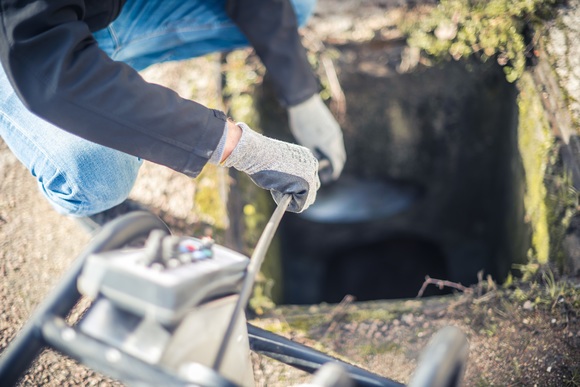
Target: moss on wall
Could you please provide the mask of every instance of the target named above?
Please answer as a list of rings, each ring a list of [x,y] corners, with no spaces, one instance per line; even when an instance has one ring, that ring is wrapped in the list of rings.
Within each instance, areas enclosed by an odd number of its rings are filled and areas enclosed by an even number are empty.
[[[532,225],[532,248],[529,254],[529,264],[535,264],[556,263],[561,269],[564,265],[565,257],[562,246],[562,242],[571,217],[578,202],[577,192],[573,189],[571,179],[562,166],[562,162],[559,158],[559,146],[551,130],[539,90],[542,86],[536,84],[529,73],[524,73],[518,82],[520,93],[518,98],[519,114],[519,147],[525,170],[527,187],[525,199],[526,213],[526,220]]]
[[[549,156],[553,141],[548,122],[544,112],[540,97],[537,92],[534,83],[529,74],[523,74],[518,83],[520,93],[518,97],[519,115],[518,141],[521,155],[525,170],[526,186],[525,202],[526,212],[526,220],[532,225],[532,247],[529,253],[529,259],[533,262],[544,263],[548,262],[550,255],[549,210],[547,206],[547,191],[544,183]]]
[[[408,36],[409,46],[421,49],[433,61],[451,58],[457,60],[475,56],[483,61],[496,60],[503,67],[507,81],[514,82],[523,74],[526,64],[526,59],[534,55],[534,36],[527,36],[525,31],[530,31],[533,24],[540,19],[549,15],[557,0],[442,0],[429,13],[410,13],[401,26],[402,31]]]
[[[213,165],[207,165],[198,177],[194,197],[194,209],[200,220],[210,225],[221,233],[228,227],[228,220],[226,195],[227,189],[227,173],[222,169]]]

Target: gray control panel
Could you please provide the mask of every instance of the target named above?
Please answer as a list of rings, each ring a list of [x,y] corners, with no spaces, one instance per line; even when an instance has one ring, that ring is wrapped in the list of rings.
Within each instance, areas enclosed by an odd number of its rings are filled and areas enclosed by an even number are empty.
[[[116,306],[140,316],[152,318],[164,325],[170,326],[180,321],[188,311],[206,301],[239,292],[249,261],[248,257],[216,244],[210,238],[177,237],[168,235],[160,231],[152,232],[143,248],[130,248],[96,254],[89,256],[78,279],[78,287],[81,293],[93,299],[103,295]]]

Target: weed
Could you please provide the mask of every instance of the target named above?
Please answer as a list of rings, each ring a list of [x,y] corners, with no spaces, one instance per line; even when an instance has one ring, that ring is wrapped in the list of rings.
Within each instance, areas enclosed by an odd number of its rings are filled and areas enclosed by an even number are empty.
[[[569,379],[568,378],[564,380],[564,385],[568,387],[576,387],[580,386],[580,368],[575,368],[572,372],[572,373]]]
[[[561,292],[560,284],[555,280],[553,272],[549,268],[542,272],[542,278],[546,286],[546,292],[550,299],[548,300],[555,301],[557,296],[559,296]]]

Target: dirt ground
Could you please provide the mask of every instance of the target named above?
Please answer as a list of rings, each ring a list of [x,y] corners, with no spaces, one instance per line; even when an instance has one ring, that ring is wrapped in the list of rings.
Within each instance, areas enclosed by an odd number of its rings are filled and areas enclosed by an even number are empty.
[[[548,283],[537,281],[515,290],[496,289],[484,282],[466,293],[439,299],[388,301],[305,307],[286,307],[275,309],[251,321],[256,325],[277,331],[300,342],[309,344],[402,383],[407,383],[430,337],[442,327],[450,325],[458,327],[467,335],[470,349],[464,385],[473,386],[580,386],[580,355],[579,286],[577,281]],[[0,149],[0,272],[1,282],[0,349],[5,348],[28,318],[36,306],[48,293],[89,240],[89,235],[72,220],[54,212],[38,191],[33,178],[2,143]],[[22,385],[30,386],[117,385],[117,383],[49,349],[44,352],[23,378]],[[308,380],[310,376],[263,357],[253,355],[257,386],[287,386]],[[141,180],[148,181],[152,172],[162,185],[171,186],[171,180],[181,178],[172,172],[159,176],[157,166],[145,166]],[[179,216],[166,211],[157,210],[170,226],[180,227]],[[163,201],[161,193],[155,199]]]
[[[382,301],[301,307],[286,306],[267,311],[259,317],[253,317],[251,322],[339,357],[401,383],[408,383],[430,338],[444,326],[456,326],[464,332],[469,343],[469,355],[464,382],[465,386],[580,386],[580,282],[577,278],[555,281],[548,275],[523,285],[506,289],[485,281],[463,293],[441,298]],[[88,242],[91,237],[71,219],[57,214],[42,197],[33,178],[0,140],[0,352],[6,347]],[[169,226],[185,234],[192,230],[186,227],[199,221],[191,199],[199,182],[146,162],[132,195],[162,217]],[[51,350],[46,350],[22,379],[22,386],[111,386],[120,384]],[[317,24],[316,36],[323,40],[331,30],[335,37],[342,33],[368,40],[369,29],[357,28],[359,20],[381,26],[394,24],[369,8],[359,6],[359,2],[347,1],[339,3],[324,1],[322,10],[330,16],[327,22]],[[199,76],[195,67],[189,68],[186,77],[180,67],[169,64],[163,72],[152,71],[145,74],[150,80],[166,84],[184,94],[202,90],[214,93],[219,86],[218,77]],[[258,355],[252,355],[257,386],[289,386],[308,381],[311,376]],[[343,17],[357,7],[356,17]],[[211,65],[210,72],[220,72],[213,61]],[[394,32],[392,28],[383,28],[382,33]],[[213,97],[197,95],[199,101]],[[403,2],[376,1],[381,4]]]

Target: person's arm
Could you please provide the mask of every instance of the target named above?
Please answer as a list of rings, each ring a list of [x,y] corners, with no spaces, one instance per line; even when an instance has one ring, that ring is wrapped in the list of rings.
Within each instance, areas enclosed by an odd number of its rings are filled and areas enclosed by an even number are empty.
[[[331,165],[321,173],[321,178],[325,183],[337,179],[341,174],[346,158],[346,154],[342,131],[337,121],[319,96],[319,85],[314,72],[309,62],[299,34],[296,16],[289,0],[228,0],[227,5],[228,14],[244,34],[265,66],[277,90],[279,100],[288,110],[290,129],[298,143],[309,148],[320,160],[327,159]]]
[[[33,113],[63,129],[86,139],[169,167],[190,176],[196,176],[211,156],[223,133],[226,120],[225,114],[180,97],[170,89],[144,81],[137,72],[125,64],[113,61],[99,49],[84,19],[86,11],[82,0],[1,0],[0,5],[0,61],[20,99]]]
[[[99,49],[84,18],[85,12],[84,3],[79,0],[0,0],[0,60],[14,88],[23,102],[32,112],[63,129],[92,141],[169,167],[190,176],[196,176],[213,155],[223,160],[225,165],[245,172],[262,188],[270,190],[276,200],[287,194],[293,197],[289,210],[301,212],[314,201],[319,184],[316,160],[306,148],[273,140],[259,135],[246,126],[243,135],[240,126],[227,130],[225,114],[180,97],[169,89],[145,82],[138,73],[125,64],[113,61]],[[225,144],[218,157],[216,150],[223,140]]]
[[[228,0],[226,9],[229,16],[244,34],[266,68],[275,85],[280,101],[283,105],[290,106],[296,105],[306,100],[319,92],[319,84],[310,64],[307,59],[306,51],[302,44],[298,29],[296,17],[291,3],[286,0]]]

